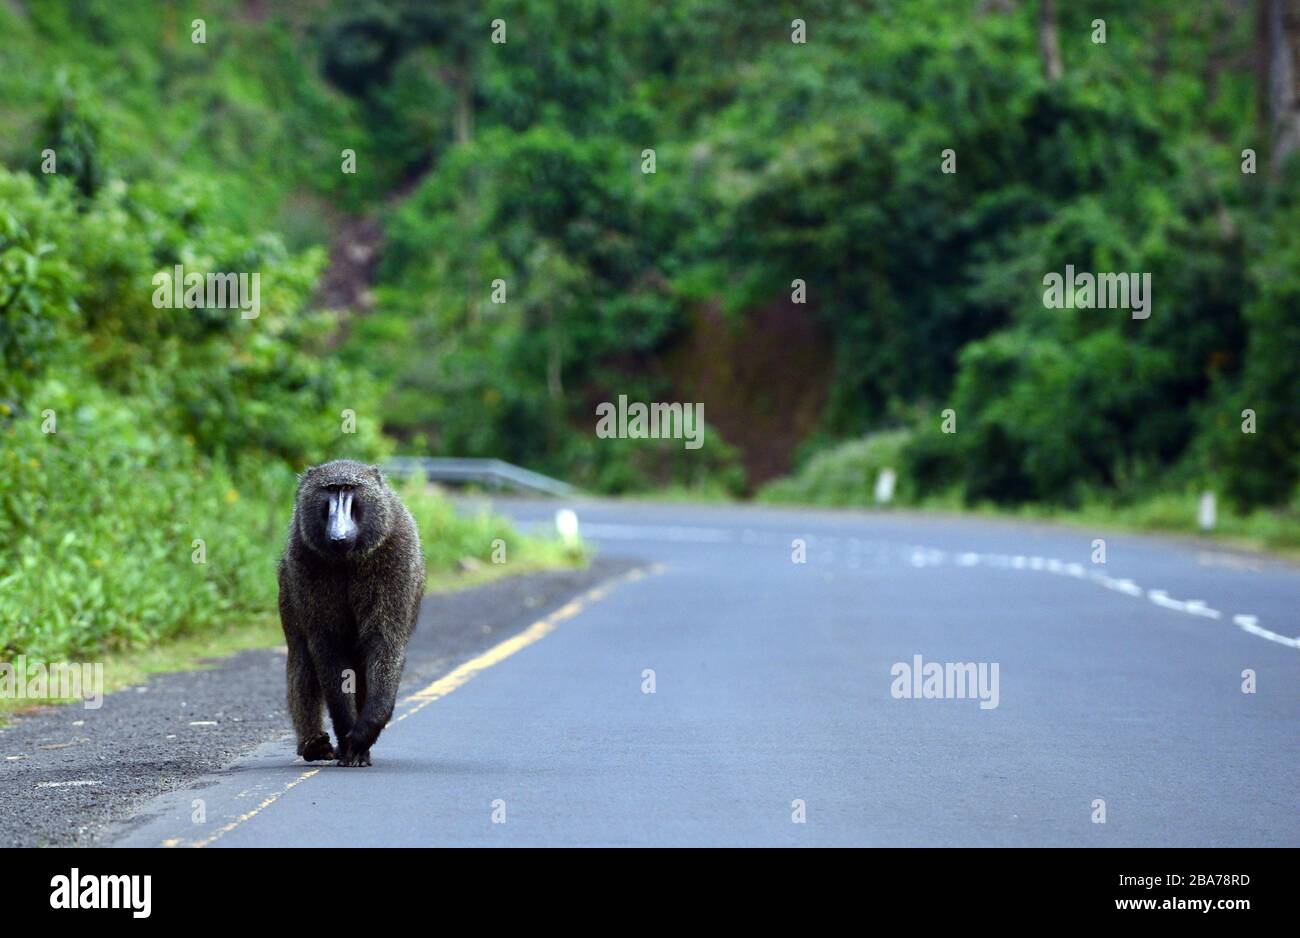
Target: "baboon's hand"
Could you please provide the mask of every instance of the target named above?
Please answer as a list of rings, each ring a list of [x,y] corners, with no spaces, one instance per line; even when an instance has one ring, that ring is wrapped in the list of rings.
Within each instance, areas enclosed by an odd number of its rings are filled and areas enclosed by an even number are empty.
[[[350,735],[341,740],[339,744],[337,765],[341,767],[361,767],[372,766],[369,749],[358,749],[354,740]]]
[[[322,733],[304,740],[299,747],[299,753],[307,762],[329,760],[335,758],[335,753],[330,741],[328,734]]]

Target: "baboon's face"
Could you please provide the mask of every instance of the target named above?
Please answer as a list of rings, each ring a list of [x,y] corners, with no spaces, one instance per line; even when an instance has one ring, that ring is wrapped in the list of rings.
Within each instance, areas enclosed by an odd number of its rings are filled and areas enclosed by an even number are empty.
[[[299,525],[309,546],[320,555],[336,559],[365,554],[380,541],[387,526],[382,478],[373,467],[340,461],[313,468],[303,479],[299,492]]]
[[[355,546],[359,530],[360,517],[364,512],[364,500],[360,497],[356,487],[347,485],[327,486],[323,491],[325,530],[325,536],[330,547],[344,553],[349,551]]]

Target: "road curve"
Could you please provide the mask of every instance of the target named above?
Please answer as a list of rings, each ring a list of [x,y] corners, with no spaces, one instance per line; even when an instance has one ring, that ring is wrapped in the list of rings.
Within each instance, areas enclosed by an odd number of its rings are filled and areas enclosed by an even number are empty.
[[[367,770],[295,763],[288,742],[272,742],[198,788],[160,798],[120,844],[181,846],[790,845],[1299,846],[1300,569],[1180,541],[979,520],[831,511],[638,503],[497,500],[495,507],[527,524],[547,524],[558,506],[570,505],[602,554],[636,558],[642,566],[586,593],[433,684],[410,685]],[[904,671],[920,664],[984,666],[986,681],[962,696],[931,699]],[[1105,538],[1106,564],[1093,562],[1097,537]]]

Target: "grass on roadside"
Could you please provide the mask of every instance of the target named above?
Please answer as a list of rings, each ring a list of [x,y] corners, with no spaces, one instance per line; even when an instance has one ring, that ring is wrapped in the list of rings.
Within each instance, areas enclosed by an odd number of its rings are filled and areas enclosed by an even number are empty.
[[[1202,532],[1197,523],[1199,492],[1195,487],[1177,488],[1124,498],[1103,492],[1081,495],[1076,506],[1034,503],[1012,506],[983,502],[968,505],[957,485],[933,486],[924,491],[907,468],[909,431],[891,431],[873,434],[835,446],[814,456],[796,473],[768,484],[758,492],[757,501],[774,504],[883,509],[874,499],[874,485],[882,469],[893,468],[899,475],[892,505],[899,509],[1046,521],[1120,531],[1206,537],[1230,547],[1269,552],[1291,559],[1300,558],[1300,503],[1240,514],[1220,500],[1214,531]]]
[[[221,660],[245,650],[283,646],[283,634],[277,617],[269,615],[213,632],[187,635],[156,645],[125,652],[113,652],[98,656],[97,661],[104,665],[104,694],[143,683],[152,674],[206,669],[217,666]],[[554,569],[586,566],[590,554],[583,545],[569,546],[559,542],[530,538],[523,541],[521,559],[504,564],[482,563],[466,558],[452,568],[429,569],[428,593],[450,592],[482,586],[508,577]],[[0,697],[0,725],[4,725],[7,715],[26,712],[45,706],[80,703],[78,699],[46,700],[35,706],[30,701]]]
[[[1072,509],[1032,505],[1013,511],[983,505],[967,511],[983,515],[1050,521],[1078,527],[1089,527],[1128,532],[1202,537],[1232,548],[1269,554],[1300,563],[1300,517],[1292,508],[1275,512],[1260,510],[1244,516],[1219,508],[1214,531],[1202,531],[1196,523],[1196,495],[1166,493],[1126,505],[1095,503]]]
[[[262,530],[265,544],[251,537],[246,560],[259,568],[250,580],[259,586],[254,596],[225,605],[226,614],[215,608],[199,628],[180,625],[160,636],[143,632],[135,642],[88,647],[75,641],[60,643],[65,659],[104,664],[104,693],[141,683],[152,673],[200,669],[245,649],[275,647],[284,641],[274,609],[275,569],[283,534]],[[458,515],[450,501],[415,480],[398,487],[417,521],[426,555],[429,592],[443,592],[483,585],[505,577],[544,570],[586,566],[591,554],[583,542],[570,543],[519,533],[507,519],[486,511],[467,516]],[[34,709],[31,700],[0,696],[0,725],[7,715]],[[57,656],[19,647],[4,656],[9,661],[26,654],[30,664],[55,661]],[[77,702],[46,700],[40,704]]]

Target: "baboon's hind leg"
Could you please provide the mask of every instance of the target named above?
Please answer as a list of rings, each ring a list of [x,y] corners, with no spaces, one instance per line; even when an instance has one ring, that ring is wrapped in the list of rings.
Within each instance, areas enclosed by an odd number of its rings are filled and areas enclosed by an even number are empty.
[[[288,705],[297,737],[297,753],[307,761],[330,760],[336,758],[328,734],[324,731],[322,715],[324,704],[322,689],[305,642],[290,640],[288,644],[288,659],[287,663]]]

